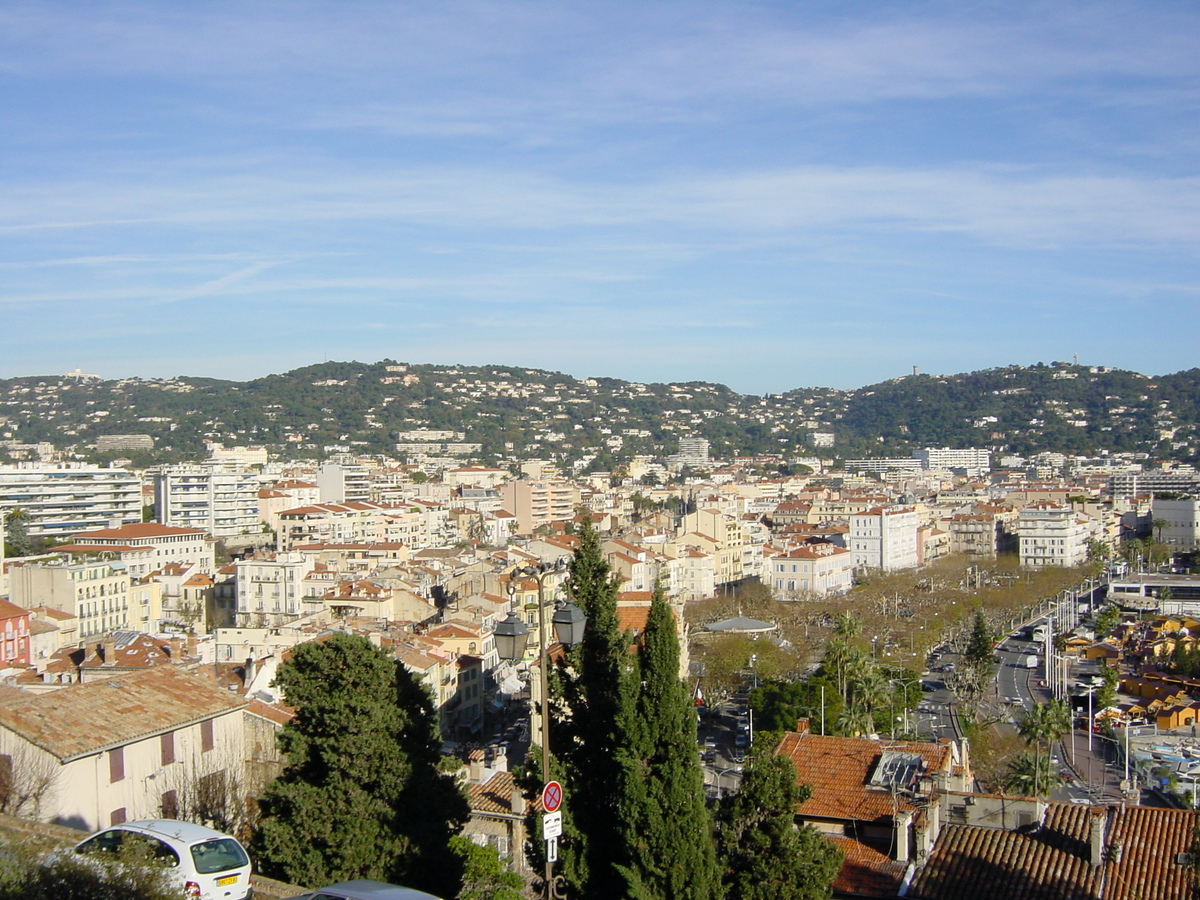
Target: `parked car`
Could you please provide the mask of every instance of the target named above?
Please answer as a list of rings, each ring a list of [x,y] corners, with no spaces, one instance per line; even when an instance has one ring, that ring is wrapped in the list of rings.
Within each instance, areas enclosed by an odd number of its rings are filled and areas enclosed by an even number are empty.
[[[155,857],[166,869],[170,880],[179,886],[184,896],[192,900],[249,900],[252,894],[250,879],[252,867],[246,851],[235,838],[206,827],[176,820],[139,820],[110,827],[95,833],[69,849],[51,854],[50,860],[66,854],[82,857],[115,858],[126,841],[140,841],[148,844]]]
[[[434,895],[413,889],[370,880],[354,880],[336,884],[294,897],[293,900],[441,900]]]

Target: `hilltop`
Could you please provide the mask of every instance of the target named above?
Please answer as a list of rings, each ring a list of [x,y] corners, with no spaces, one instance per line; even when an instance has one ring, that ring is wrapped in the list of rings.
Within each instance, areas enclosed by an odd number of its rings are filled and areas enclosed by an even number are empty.
[[[954,375],[912,375],[852,390],[800,388],[778,395],[742,395],[723,385],[700,382],[642,384],[613,378],[578,379],[560,373],[519,367],[409,364],[385,360],[376,363],[327,362],[244,382],[192,377],[104,380],[73,375],[31,376],[0,380],[0,436],[10,443],[46,442],[87,453],[100,435],[149,433],[156,441],[155,459],[192,458],[202,455],[205,438],[231,444],[264,444],[292,456],[318,456],[338,447],[361,453],[394,453],[397,435],[428,429],[454,435],[443,439],[480,444],[482,459],[545,457],[587,461],[587,469],[604,470],[633,455],[674,453],[682,435],[707,437],[714,456],[777,454],[790,458],[814,455],[841,457],[903,455],[922,446],[975,446],[1026,454],[1046,450],[1067,453],[1138,452],[1190,461],[1197,458],[1197,425],[1200,420],[1200,368],[1154,378],[1134,372],[1062,363],[1015,366]],[[813,434],[833,435],[833,445],[814,451]]]

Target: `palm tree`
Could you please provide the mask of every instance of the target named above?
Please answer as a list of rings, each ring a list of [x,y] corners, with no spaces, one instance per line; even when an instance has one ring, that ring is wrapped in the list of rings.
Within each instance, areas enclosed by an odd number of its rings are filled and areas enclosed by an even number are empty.
[[[1071,727],[1071,716],[1070,709],[1065,700],[1054,699],[1045,704],[1037,705],[1027,711],[1017,731],[1027,744],[1033,744],[1035,761],[1032,771],[1035,777],[1034,794],[1040,796],[1039,787],[1036,776],[1041,772],[1041,746],[1045,743],[1048,756],[1050,745],[1069,731]]]
[[[835,727],[842,735],[857,736],[871,733],[874,729],[874,722],[870,710],[861,704],[856,703],[844,706],[835,723]]]
[[[845,637],[851,637],[855,636],[861,632],[862,625],[860,620],[848,611],[835,617],[835,634]]]
[[[1152,521],[1152,527],[1156,535],[1156,541],[1161,544],[1162,541],[1162,532],[1169,524],[1167,520],[1160,518],[1154,518]]]
[[[1007,771],[1002,779],[1002,787],[1007,793],[1023,796],[1043,796],[1042,787],[1047,792],[1062,782],[1061,775],[1055,771],[1049,758],[1044,758],[1037,754],[1026,751],[1018,755],[1009,762]]]

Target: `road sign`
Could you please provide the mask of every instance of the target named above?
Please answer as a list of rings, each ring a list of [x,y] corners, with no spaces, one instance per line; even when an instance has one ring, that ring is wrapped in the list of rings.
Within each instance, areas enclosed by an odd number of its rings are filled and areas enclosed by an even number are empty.
[[[557,811],[543,814],[542,821],[543,839],[549,841],[561,836],[562,832],[562,811]]]
[[[557,837],[547,841],[546,846],[546,861],[549,863],[553,863],[557,861],[558,857]]]
[[[542,803],[543,807],[546,812],[555,812],[560,808],[563,796],[563,792],[561,784],[556,781],[550,781],[544,787],[542,794]]]

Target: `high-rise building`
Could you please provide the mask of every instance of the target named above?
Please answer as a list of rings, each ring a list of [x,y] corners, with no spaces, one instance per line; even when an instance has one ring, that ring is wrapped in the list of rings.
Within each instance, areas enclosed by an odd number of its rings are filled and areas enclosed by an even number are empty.
[[[182,528],[201,529],[217,538],[257,532],[261,529],[258,514],[258,496],[259,482],[256,474],[251,470],[214,464],[165,466],[157,472],[155,480],[155,514],[160,523]]]
[[[137,476],[121,468],[107,468],[78,464],[19,463],[0,466],[0,512],[18,508],[25,514],[24,528],[30,537],[60,538],[87,529],[116,527],[142,521],[142,503],[141,484]]]

